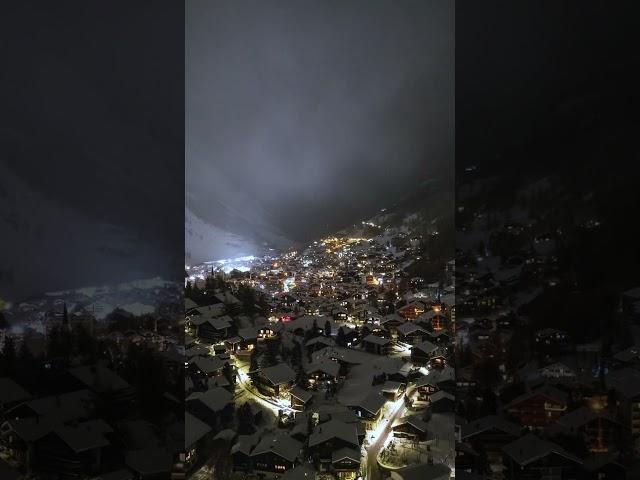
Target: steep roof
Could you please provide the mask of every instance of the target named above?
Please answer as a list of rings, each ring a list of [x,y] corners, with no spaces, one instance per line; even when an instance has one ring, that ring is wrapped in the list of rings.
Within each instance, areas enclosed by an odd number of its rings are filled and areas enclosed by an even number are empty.
[[[382,386],[381,389],[382,392],[391,392],[396,393],[402,388],[404,384],[401,382],[399,382],[387,380]]]
[[[339,375],[340,365],[336,362],[329,359],[322,359],[318,361],[310,364],[306,367],[305,371],[307,374],[319,371],[329,375],[333,377],[337,377]]]
[[[241,453],[247,456],[251,455],[251,450],[257,445],[260,439],[258,432],[248,435],[239,435],[237,441],[233,446],[231,450],[231,454]]]
[[[430,395],[429,399],[431,403],[434,403],[443,400],[449,400],[454,401],[455,399],[454,395],[451,394],[443,390],[440,390]]]
[[[75,452],[78,453],[107,446],[110,443],[104,435],[106,433],[110,433],[114,430],[103,421],[84,422],[75,426],[62,425],[55,428],[54,432],[59,438]]]
[[[428,432],[428,426],[427,422],[422,419],[419,415],[410,415],[412,416],[407,416],[400,419],[398,424],[393,427],[394,428],[404,424],[408,424],[420,431],[426,433]]]
[[[52,431],[61,422],[50,415],[43,417],[30,417],[8,420],[8,423],[19,438],[26,442],[32,442],[43,437]]]
[[[271,367],[261,369],[260,372],[266,379],[274,385],[279,385],[288,383],[294,381],[296,377],[296,372],[290,367],[286,364],[282,363]]]
[[[329,420],[328,422],[322,423],[316,426],[309,438],[309,446],[311,447],[325,442],[334,438],[339,438],[359,448],[359,445],[356,426],[352,423],[347,423],[337,420]]]
[[[185,356],[188,358],[198,356],[202,356],[209,355],[210,351],[208,347],[204,345],[200,344],[195,344],[191,347],[186,349],[185,352]]]
[[[622,369],[613,371],[609,375],[607,379],[608,384],[610,385],[625,398],[630,399],[640,395],[640,371],[630,368],[624,368]]]
[[[403,335],[407,335],[412,333],[419,332],[426,334],[428,333],[426,330],[415,323],[411,322],[406,322],[396,328],[397,332]]]
[[[130,385],[121,377],[112,370],[100,363],[94,365],[82,366],[69,369],[69,373],[91,389],[99,393],[130,389]]]
[[[606,411],[600,412],[596,412],[586,406],[583,406],[560,417],[557,421],[557,426],[568,428],[579,428],[588,423],[599,418],[608,420],[612,422],[615,421]]]
[[[498,415],[489,415],[467,423],[462,426],[461,431],[462,429],[461,435],[463,439],[467,438],[486,431],[494,430],[494,429],[516,437],[520,435],[523,428]]]
[[[319,335],[318,336],[313,338],[306,342],[305,346],[311,346],[319,343],[323,344],[327,346],[331,346],[335,345],[335,341],[331,338],[325,336]]]
[[[185,298],[185,310],[187,311],[196,308],[198,308],[198,304],[190,298]]]
[[[171,467],[173,459],[173,453],[167,449],[162,447],[150,447],[142,449],[130,451],[125,454],[125,462],[128,467],[144,476],[157,474],[162,475],[167,474],[171,471]]]
[[[188,449],[204,436],[211,431],[211,427],[187,411],[185,411],[185,448]]]
[[[434,352],[438,349],[438,346],[427,340],[425,340],[419,344],[412,347],[412,351],[414,350],[418,350],[423,352],[427,354],[430,354]]]
[[[222,411],[227,405],[234,403],[234,398],[232,394],[224,388],[218,387],[207,390],[206,392],[194,392],[185,400],[190,401],[198,400],[214,412]]]
[[[363,399],[352,406],[360,407],[375,415],[377,414],[387,401],[383,396],[376,392],[372,392]]]
[[[363,340],[363,342],[365,342],[383,346],[389,344],[391,340],[384,338],[383,338],[373,334],[368,334]]]
[[[419,387],[427,385],[437,385],[444,382],[451,381],[455,380],[455,371],[451,366],[447,366],[440,370],[434,370],[430,371],[427,375],[422,377],[415,381],[415,385]]]
[[[251,457],[266,453],[271,452],[291,462],[294,462],[300,453],[303,444],[288,436],[283,435],[279,436],[275,435],[267,435],[258,443],[251,453]]]
[[[218,318],[209,318],[205,320],[202,324],[207,323],[211,325],[214,329],[218,330],[222,330],[230,327],[232,322],[231,317],[226,316]]]
[[[505,408],[510,408],[523,402],[540,395],[559,404],[567,404],[567,395],[563,392],[551,385],[545,384],[536,389],[521,395],[512,400]]]
[[[102,473],[99,480],[134,480],[134,473],[127,469],[118,470],[103,474]]]
[[[3,404],[19,402],[27,399],[32,396],[21,386],[12,379],[7,377],[2,377],[4,378],[0,378],[0,403]]]
[[[439,463],[432,465],[425,463],[414,465],[401,468],[393,471],[391,476],[394,480],[397,478],[403,480],[448,480],[450,475],[450,468],[443,464]]]
[[[346,447],[344,447],[332,453],[332,462],[334,463],[342,460],[347,459],[351,460],[357,463],[361,463],[361,455],[359,450]]]
[[[202,372],[206,374],[212,373],[217,371],[223,368],[226,362],[217,357],[207,357],[197,356],[190,359],[187,363],[194,365]]]
[[[39,416],[53,415],[62,421],[72,420],[84,417],[90,412],[93,396],[89,390],[83,389],[76,391],[29,400],[25,404]]]
[[[257,329],[254,327],[245,327],[238,330],[238,336],[242,338],[244,340],[252,340],[257,339],[258,333]]]
[[[625,362],[640,361],[640,347],[637,345],[633,345],[635,346],[630,347],[615,354],[613,358],[621,362]]]
[[[225,291],[215,295],[215,298],[219,300],[221,302],[231,304],[239,304],[240,302],[234,295],[227,291]]]
[[[521,466],[525,466],[533,462],[550,454],[557,454],[577,463],[582,463],[580,459],[569,453],[560,446],[552,442],[541,439],[535,435],[530,433],[504,446],[502,449],[510,458]]]
[[[294,386],[290,391],[291,395],[305,403],[306,403],[311,399],[313,395],[311,392],[304,390],[298,386]]]
[[[302,464],[297,466],[292,469],[288,470],[282,475],[281,480],[315,480],[316,476],[316,471],[308,464]]]

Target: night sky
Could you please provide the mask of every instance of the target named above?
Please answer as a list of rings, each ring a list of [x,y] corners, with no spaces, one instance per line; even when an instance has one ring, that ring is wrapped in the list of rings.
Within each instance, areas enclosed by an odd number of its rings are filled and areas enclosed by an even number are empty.
[[[370,216],[411,189],[417,182],[453,169],[453,10],[451,2],[417,0],[396,2],[363,1],[267,2],[252,1],[214,2],[199,0],[187,2],[186,106],[186,174],[187,206],[198,216],[217,227],[251,235],[250,223],[262,222],[293,241],[305,241]]]
[[[184,204],[215,227],[249,237],[268,232],[302,242],[367,217],[399,198],[417,182],[444,174],[453,168],[453,5],[439,1],[368,2],[188,2],[185,73],[183,7],[179,2],[109,2],[109,8],[95,2],[23,2],[2,6],[0,25],[4,63],[0,76],[0,145],[4,154],[0,166],[0,225],[4,247],[0,253],[0,295],[14,298],[47,290],[122,281],[155,275],[176,276],[182,273],[184,249]]]
[[[604,1],[584,2],[514,2],[507,0],[488,2],[456,1],[456,48],[455,61],[456,83],[456,168],[461,169],[473,163],[488,169],[556,169],[560,165],[579,169],[585,157],[581,154],[569,155],[550,145],[570,141],[580,143],[588,150],[596,148],[588,140],[598,138],[603,128],[610,129],[637,116],[629,98],[630,92],[637,92],[637,66],[640,56],[631,46],[638,43],[638,3],[629,1],[613,4]]]
[[[158,275],[171,278],[182,269],[183,242],[184,108],[184,42],[183,5],[179,2],[108,2],[67,1],[63,2],[12,2],[3,5],[0,14],[0,32],[4,61],[0,74],[0,138],[3,154],[0,179],[0,226],[4,247],[0,258],[0,294],[11,296],[29,295],[44,290],[122,281]]]

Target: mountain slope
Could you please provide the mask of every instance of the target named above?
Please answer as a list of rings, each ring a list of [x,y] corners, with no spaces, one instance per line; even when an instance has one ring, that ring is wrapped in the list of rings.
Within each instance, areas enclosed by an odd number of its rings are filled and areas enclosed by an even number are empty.
[[[4,164],[0,164],[0,231],[3,247],[0,251],[0,296],[15,300],[48,290],[72,288],[81,285],[100,283],[120,282],[162,273],[170,269],[162,266],[158,255],[141,240],[123,227],[99,221],[54,201],[29,186]]]

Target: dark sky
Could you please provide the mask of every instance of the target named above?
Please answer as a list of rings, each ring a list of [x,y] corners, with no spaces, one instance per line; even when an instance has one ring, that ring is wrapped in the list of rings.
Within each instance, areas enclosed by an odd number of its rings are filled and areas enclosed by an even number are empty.
[[[637,91],[637,76],[630,73],[637,69],[640,54],[635,46],[638,42],[638,2],[563,2],[547,1],[531,2],[458,0],[456,4],[456,168],[463,168],[470,164],[480,164],[488,168],[555,168],[560,164],[580,166],[581,154],[557,156],[557,148],[550,146],[549,136],[556,144],[574,138],[586,145],[583,124],[590,121],[610,125],[628,117],[628,92]],[[591,138],[599,135],[592,131]]]
[[[184,102],[184,42],[183,5],[179,2],[27,2],[3,3],[0,18],[3,66],[0,72],[0,138],[3,155],[0,183],[3,205],[1,223],[5,255],[0,259],[4,291],[24,293],[155,275],[172,276],[181,268],[183,248]]]
[[[217,226],[233,230],[237,227],[232,215],[247,217],[248,222],[263,220],[295,241],[307,240],[366,217],[395,200],[416,181],[432,177],[437,169],[453,169],[453,14],[451,1],[275,1],[188,1],[187,16],[186,99],[186,177],[187,205],[199,216]]]

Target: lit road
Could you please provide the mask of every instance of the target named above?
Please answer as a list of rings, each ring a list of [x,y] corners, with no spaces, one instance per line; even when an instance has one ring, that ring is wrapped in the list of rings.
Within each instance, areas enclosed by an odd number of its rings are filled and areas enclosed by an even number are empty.
[[[366,480],[381,480],[381,474],[380,469],[377,463],[377,458],[380,451],[385,444],[388,437],[391,433],[392,426],[397,418],[399,418],[403,416],[406,410],[403,397],[394,405],[394,409],[385,423],[385,419],[381,420],[382,424],[374,433],[375,439],[367,449],[367,467]]]

